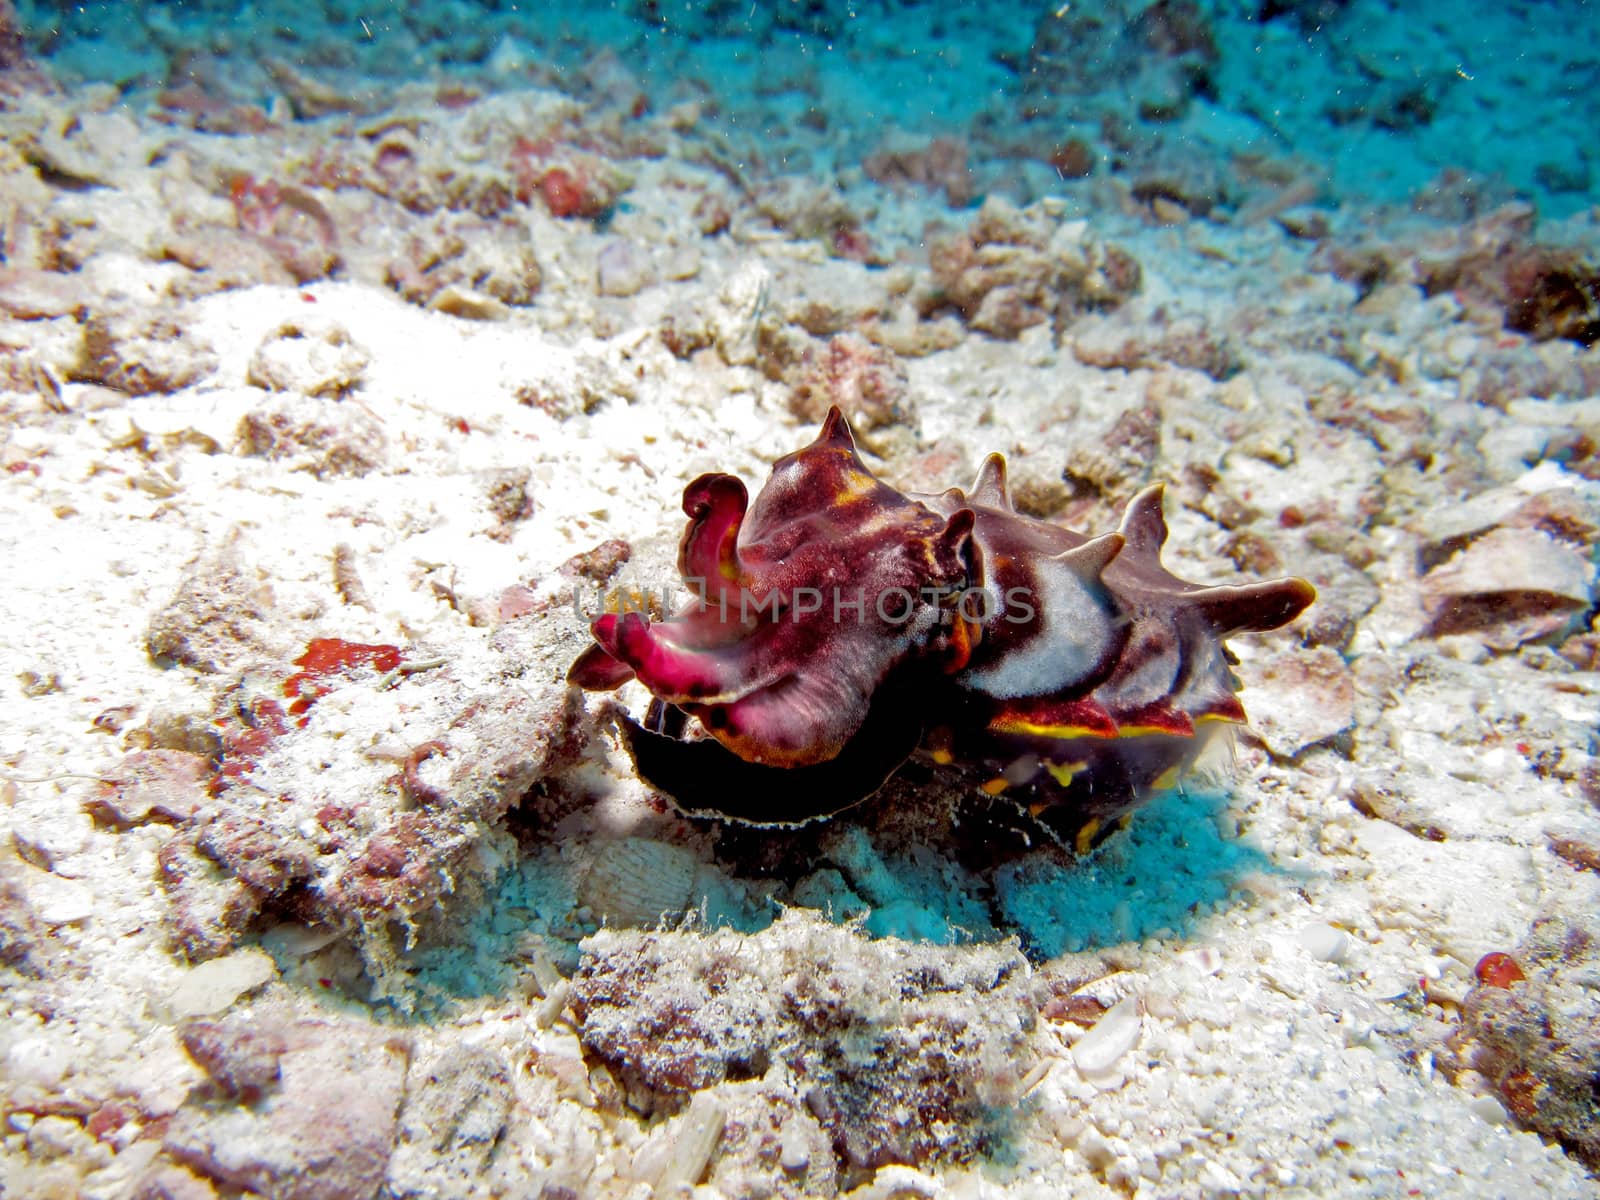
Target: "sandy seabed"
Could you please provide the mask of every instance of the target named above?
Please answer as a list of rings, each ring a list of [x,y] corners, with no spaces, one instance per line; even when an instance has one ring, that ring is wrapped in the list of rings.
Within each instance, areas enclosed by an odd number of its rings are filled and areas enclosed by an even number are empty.
[[[1598,235],[1589,214],[1541,228],[1516,204],[1444,217],[1311,206],[1296,179],[1264,183],[1251,208],[1205,220],[1176,194],[1081,190],[950,207],[935,150],[844,191],[787,177],[751,186],[692,105],[633,115],[536,89],[473,97],[403,88],[380,107],[280,122],[173,101],[160,121],[93,85],[11,101],[0,158],[0,415],[3,676],[0,680],[0,1097],[6,1197],[715,1196],[1593,1196],[1600,1050],[1600,836],[1593,544],[1600,529],[1600,364],[1553,302],[1530,318],[1510,261],[1547,278]],[[807,442],[829,402],[845,407],[874,472],[908,490],[967,484],[986,452],[1003,451],[1024,510],[1099,533],[1139,487],[1167,480],[1168,565],[1203,583],[1295,574],[1318,585],[1319,602],[1285,631],[1234,640],[1250,728],[1086,859],[1047,848],[989,863],[938,822],[937,784],[918,777],[804,835],[765,836],[675,816],[634,777],[604,701],[564,685],[596,595],[672,583],[683,485],[713,469],[759,484],[773,459]]]

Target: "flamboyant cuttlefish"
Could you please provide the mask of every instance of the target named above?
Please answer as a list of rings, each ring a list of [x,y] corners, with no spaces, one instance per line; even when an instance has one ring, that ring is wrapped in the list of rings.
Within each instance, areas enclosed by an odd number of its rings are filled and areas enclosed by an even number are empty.
[[[977,791],[1016,808],[1070,849],[1086,850],[1149,793],[1170,785],[1195,755],[1205,723],[1244,721],[1223,638],[1239,631],[1268,631],[1294,619],[1314,598],[1314,588],[1300,578],[1210,587],[1183,582],[1163,568],[1159,554],[1167,535],[1159,484],[1129,501],[1117,531],[1092,538],[1013,511],[1002,457],[989,455],[971,492],[902,495],[863,465],[843,415],[835,407],[812,445],[780,458],[752,504],[740,479],[728,474],[701,475],[683,493],[688,521],[678,563],[691,600],[669,620],[653,623],[640,612],[606,613],[591,625],[595,643],[574,663],[568,678],[588,690],[610,690],[636,677],[655,698],[644,723],[623,720],[638,773],[688,813],[770,825],[798,824],[839,812],[870,796],[914,753],[972,776]]]

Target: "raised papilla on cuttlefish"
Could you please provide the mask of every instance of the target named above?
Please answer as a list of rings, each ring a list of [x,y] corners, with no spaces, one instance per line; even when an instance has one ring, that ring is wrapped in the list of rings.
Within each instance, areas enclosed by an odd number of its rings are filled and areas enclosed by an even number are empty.
[[[1168,573],[1159,559],[1167,535],[1159,484],[1130,499],[1118,529],[1093,538],[1013,511],[1001,456],[989,455],[972,490],[905,495],[877,479],[861,462],[845,418],[834,408],[813,444],[779,459],[754,501],[734,475],[704,474],[686,488],[679,569],[692,599],[667,621],[653,622],[637,611],[602,615],[591,625],[595,643],[574,663],[568,679],[589,690],[610,690],[635,677],[655,697],[645,723],[623,723],[639,774],[687,813],[771,825],[798,824],[842,811],[874,793],[913,753],[971,777],[974,791],[1015,807],[1065,846],[1085,850],[1149,793],[1171,785],[1196,753],[1205,724],[1244,722],[1223,639],[1234,633],[1275,629],[1296,617],[1315,597],[1310,583],[1293,578],[1223,586],[1192,585]]]

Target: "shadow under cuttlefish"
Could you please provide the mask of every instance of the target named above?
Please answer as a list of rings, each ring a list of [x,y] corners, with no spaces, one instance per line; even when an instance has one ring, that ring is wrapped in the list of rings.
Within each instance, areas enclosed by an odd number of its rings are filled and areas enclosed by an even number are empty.
[[[849,814],[796,829],[766,829],[685,818],[681,856],[692,859],[695,873],[684,906],[655,920],[594,910],[584,903],[580,863],[609,846],[606,836],[545,841],[521,829],[521,857],[503,871],[467,921],[458,912],[442,936],[426,937],[405,959],[419,990],[441,1002],[504,994],[527,969],[529,941],[562,972],[577,967],[580,939],[601,926],[689,931],[728,928],[754,934],[770,925],[785,908],[813,908],[837,923],[856,923],[866,936],[951,945],[1015,939],[1033,962],[1155,938],[1181,942],[1201,939],[1216,910],[1248,902],[1241,892],[1246,880],[1283,869],[1245,836],[1227,833],[1230,796],[1226,789],[1194,788],[1157,793],[1094,852],[1076,858],[1052,845],[988,856],[991,831],[971,819],[938,827],[905,814],[916,799],[916,781],[896,782]]]

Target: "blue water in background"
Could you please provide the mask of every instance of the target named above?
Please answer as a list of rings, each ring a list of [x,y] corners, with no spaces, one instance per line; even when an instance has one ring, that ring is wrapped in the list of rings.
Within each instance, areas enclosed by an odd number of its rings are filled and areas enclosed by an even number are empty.
[[[1566,216],[1596,202],[1593,130],[1600,125],[1600,41],[1595,6],[1582,0],[1498,4],[1288,0],[948,4],[865,0],[784,0],[774,3],[643,0],[610,4],[225,2],[60,4],[21,0],[16,9],[35,52],[59,80],[110,82],[138,105],[189,81],[236,102],[269,105],[277,90],[267,60],[287,62],[337,90],[427,80],[486,89],[539,86],[595,101],[625,78],[637,84],[653,111],[698,99],[759,172],[848,173],[895,134],[965,138],[978,183],[970,200],[997,189],[1022,203],[1061,183],[1047,163],[1055,147],[1077,136],[1118,171],[1118,158],[1221,161],[1238,154],[1282,159],[1319,180],[1324,200],[1405,203],[1453,171],[1497,197],[1530,199],[1544,216]]]

